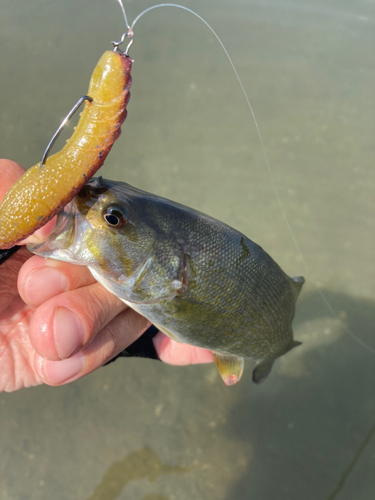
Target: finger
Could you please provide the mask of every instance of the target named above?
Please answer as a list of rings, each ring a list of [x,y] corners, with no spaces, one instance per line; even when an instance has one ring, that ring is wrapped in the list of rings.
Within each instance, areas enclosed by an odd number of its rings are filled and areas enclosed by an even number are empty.
[[[209,350],[187,344],[175,342],[160,331],[154,338],[153,340],[156,350],[161,361],[174,365],[180,365],[178,366],[193,364],[209,363],[214,361],[213,353]]]
[[[90,285],[59,294],[46,301],[37,308],[30,323],[30,340],[35,350],[42,356],[51,360],[65,359],[90,344],[99,332],[117,315],[127,307],[122,301],[102,287],[98,282]]]
[[[0,281],[1,285],[0,290],[0,316],[5,311],[12,302],[18,296],[17,285],[17,279],[20,268],[31,255],[25,248],[21,249],[9,259],[2,263],[0,267]]]
[[[18,280],[18,286],[19,292],[23,300],[32,307],[37,307],[51,298],[62,293],[76,289],[95,283],[96,281],[86,266],[78,266],[65,262],[47,259],[37,256],[33,256],[23,265],[19,273]]]
[[[50,361],[36,354],[34,361],[34,369],[37,375],[44,382],[49,385],[62,385],[82,377],[98,368],[111,359],[124,349],[134,342],[150,325],[149,321],[130,308],[128,308],[113,319],[95,338],[90,345],[70,358],[58,361]]]
[[[32,244],[34,245],[39,244],[45,242],[45,241],[48,236],[52,231],[55,225],[56,221],[56,217],[53,217],[52,219],[48,221],[45,225],[38,229],[32,234],[17,244],[22,245]]]
[[[17,180],[21,176],[22,176],[25,171],[19,164],[10,160],[0,159],[0,201],[2,201],[4,195]]]

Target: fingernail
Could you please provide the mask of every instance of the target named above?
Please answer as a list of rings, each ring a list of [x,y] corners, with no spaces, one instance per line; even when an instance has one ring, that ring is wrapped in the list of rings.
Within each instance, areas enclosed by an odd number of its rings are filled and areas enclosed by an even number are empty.
[[[84,334],[83,325],[76,315],[64,307],[61,307],[56,309],[53,320],[54,336],[54,341],[56,352],[61,359],[66,359],[76,350],[83,345]]]
[[[68,287],[68,282],[64,275],[55,269],[48,267],[43,267],[35,270],[28,275],[23,286],[23,294],[26,301],[32,304],[39,305],[52,297],[66,291]]]
[[[43,378],[48,384],[55,385],[60,384],[66,382],[75,377],[82,371],[84,364],[84,359],[82,353],[78,353],[71,358],[60,361],[55,361],[43,360],[41,370],[43,374]]]

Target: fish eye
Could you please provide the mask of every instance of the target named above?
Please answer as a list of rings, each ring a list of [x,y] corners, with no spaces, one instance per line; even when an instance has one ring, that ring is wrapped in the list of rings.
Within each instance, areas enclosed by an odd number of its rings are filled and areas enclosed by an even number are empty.
[[[102,214],[103,218],[107,225],[113,228],[121,228],[126,224],[127,220],[127,215],[122,207],[117,205],[112,205],[104,209]]]

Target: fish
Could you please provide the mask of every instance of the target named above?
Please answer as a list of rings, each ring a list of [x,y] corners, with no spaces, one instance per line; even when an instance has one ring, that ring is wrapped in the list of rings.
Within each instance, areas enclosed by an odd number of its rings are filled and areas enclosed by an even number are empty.
[[[292,322],[295,312],[295,304],[305,279],[301,276],[290,278],[260,246],[232,227],[194,209],[120,182],[110,181],[100,177],[91,179],[74,198],[58,215],[54,229],[45,241],[27,245],[28,250],[38,255],[88,267],[95,279],[129,306],[148,319],[161,331],[174,340],[211,350],[221,376],[227,385],[233,385],[241,379],[245,357],[257,360],[251,379],[258,384],[267,378],[275,359],[301,344],[293,338]]]

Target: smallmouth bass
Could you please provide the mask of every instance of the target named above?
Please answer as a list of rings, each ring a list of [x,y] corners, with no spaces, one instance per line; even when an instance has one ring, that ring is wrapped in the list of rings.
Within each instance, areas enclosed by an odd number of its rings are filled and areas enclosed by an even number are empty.
[[[121,182],[109,181],[94,177],[59,214],[54,229],[44,243],[27,245],[29,250],[41,256],[87,266],[97,281],[146,318],[172,339],[211,350],[222,378],[227,385],[235,384],[241,377],[245,358],[254,358],[257,362],[253,374],[253,381],[259,383],[267,377],[275,359],[301,343],[293,340],[292,322],[297,298],[304,282],[304,277],[290,278],[261,247],[233,228],[211,217],[177,203],[143,191]]]

